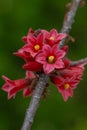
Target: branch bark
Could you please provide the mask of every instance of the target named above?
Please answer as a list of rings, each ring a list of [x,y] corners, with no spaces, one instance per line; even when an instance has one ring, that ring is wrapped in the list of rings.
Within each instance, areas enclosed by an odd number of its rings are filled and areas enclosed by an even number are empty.
[[[38,82],[36,86],[36,88],[32,96],[32,98],[30,102],[30,104],[26,112],[26,114],[23,126],[21,130],[30,130],[31,126],[33,122],[36,111],[38,109],[40,100],[41,97],[47,82],[48,78],[49,77],[44,74],[41,74]]]
[[[70,64],[70,66],[73,66],[83,64],[87,64],[87,56],[86,58],[75,61],[72,61]]]
[[[27,110],[24,121],[23,125],[21,130],[30,130],[32,124],[34,119],[35,114],[39,106],[40,99],[45,88],[48,78],[48,76],[44,74],[42,74],[41,73],[40,78],[35,88],[36,88],[30,102],[30,104]],[[78,8],[80,1],[81,0],[72,0],[70,8],[68,12],[67,11],[67,15],[65,19],[64,18],[63,26],[61,30],[61,33],[66,33],[68,34],[71,28],[72,24],[74,20],[74,17]],[[64,40],[60,42],[60,48],[64,45],[65,39]]]
[[[65,15],[62,29],[61,28],[61,33],[65,33],[69,34],[70,28],[71,30],[72,25],[74,22],[75,21],[74,18],[76,14],[76,12],[81,1],[82,0],[72,0],[68,8],[69,8]],[[64,45],[66,38],[60,42],[60,48]]]

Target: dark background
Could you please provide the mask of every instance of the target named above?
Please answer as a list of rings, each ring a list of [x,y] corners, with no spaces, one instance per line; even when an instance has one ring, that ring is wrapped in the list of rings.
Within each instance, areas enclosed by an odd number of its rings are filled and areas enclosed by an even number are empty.
[[[39,28],[43,29],[52,30],[50,29],[55,28],[59,31],[61,30],[64,15],[66,10],[65,6],[68,2],[70,0],[60,0],[62,1],[54,0],[19,0],[0,0],[0,85],[1,87],[4,83],[5,82],[1,79],[1,75],[5,75],[12,79],[16,79],[21,78],[26,74],[22,68],[24,61],[16,56],[12,55],[13,52],[15,52],[24,45],[21,39],[22,36],[27,35],[28,29],[31,27],[35,30]],[[41,100],[40,106],[35,117],[34,123],[31,130],[87,130],[87,66],[86,69],[84,73],[83,79],[76,90],[74,92],[74,97],[69,99],[66,103],[64,102],[62,97],[60,93],[59,94],[55,86],[50,86],[50,93],[49,97],[48,95],[46,100]],[[15,99],[7,100],[7,93],[6,93],[1,90],[0,91],[0,130],[20,130],[24,119],[24,116],[30,100],[30,96],[29,98],[23,98],[22,96],[22,92],[18,93]],[[75,43],[69,42],[69,48],[68,57],[72,59],[72,60],[76,60],[87,56],[87,3],[84,8],[80,7],[79,8],[77,14],[75,18],[75,22],[72,27],[70,34],[71,35],[76,39]]]

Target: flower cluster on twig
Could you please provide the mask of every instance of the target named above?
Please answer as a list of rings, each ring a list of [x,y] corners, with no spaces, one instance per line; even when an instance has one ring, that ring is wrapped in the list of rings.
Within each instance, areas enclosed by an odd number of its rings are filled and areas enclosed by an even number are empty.
[[[33,91],[34,90],[36,85],[39,78],[39,74],[42,73],[44,73],[49,76],[51,82],[57,87],[58,91],[62,94],[64,101],[68,101],[67,100],[69,96],[72,97],[73,95],[73,90],[75,89],[82,78],[83,73],[84,69],[84,64],[85,66],[86,62],[80,63],[82,64],[73,65],[71,64],[71,60],[66,57],[67,52],[68,50],[68,46],[59,47],[60,44],[59,43],[68,35],[65,33],[58,33],[56,29],[52,29],[49,33],[47,30],[40,30],[40,29],[35,31],[31,29],[29,29],[29,31],[27,35],[22,38],[22,41],[25,43],[23,47],[13,54],[20,57],[21,58],[25,61],[25,64],[23,65],[23,69],[25,69],[26,75],[24,78],[16,80],[11,80],[5,76],[2,76],[6,83],[3,85],[2,89],[7,92],[8,92],[8,99],[12,98],[10,97],[15,97],[18,91],[23,90],[23,95],[24,97],[32,95]],[[47,92],[45,91],[44,91],[43,95]]]

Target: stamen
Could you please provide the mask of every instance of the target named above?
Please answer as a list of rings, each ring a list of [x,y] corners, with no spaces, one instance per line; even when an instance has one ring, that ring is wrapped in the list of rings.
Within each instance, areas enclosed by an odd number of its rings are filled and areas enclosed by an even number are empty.
[[[54,37],[52,36],[51,35],[50,40],[54,40]]]
[[[67,82],[64,86],[64,87],[66,90],[70,88],[70,86]]]
[[[37,43],[34,47],[34,48],[37,52],[40,48],[40,47]]]
[[[55,59],[55,57],[53,56],[49,56],[48,59],[49,64],[50,63],[54,63]]]

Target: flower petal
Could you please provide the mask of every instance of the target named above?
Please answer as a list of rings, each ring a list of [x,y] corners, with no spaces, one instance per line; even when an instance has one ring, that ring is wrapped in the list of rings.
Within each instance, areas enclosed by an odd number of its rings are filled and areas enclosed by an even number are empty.
[[[26,71],[26,78],[32,79],[36,77],[35,76],[33,72],[31,71]]]
[[[47,44],[43,46],[43,54],[46,56],[50,55],[52,52],[52,48],[48,45]]]
[[[44,53],[39,53],[36,57],[36,59],[35,60],[40,63],[43,64],[44,64],[45,61],[46,63],[46,57],[42,54]]]
[[[55,68],[58,69],[64,68],[64,64],[62,60],[60,59],[58,59],[55,63]]]
[[[36,72],[44,70],[43,69],[43,65],[39,63],[34,61],[35,62],[30,62],[24,65],[23,68],[30,71],[35,71]]]
[[[43,65],[44,72],[47,74],[48,74],[54,70],[54,65],[53,65],[46,63]]]
[[[65,56],[65,52],[62,50],[58,50],[58,52],[56,54],[58,58],[59,59],[63,58]]]
[[[27,87],[23,90],[23,96],[26,97],[31,95],[33,91],[31,90],[30,90],[29,86]]]
[[[59,41],[65,38],[67,35],[66,33],[59,33],[58,36],[58,38],[57,38]]]

